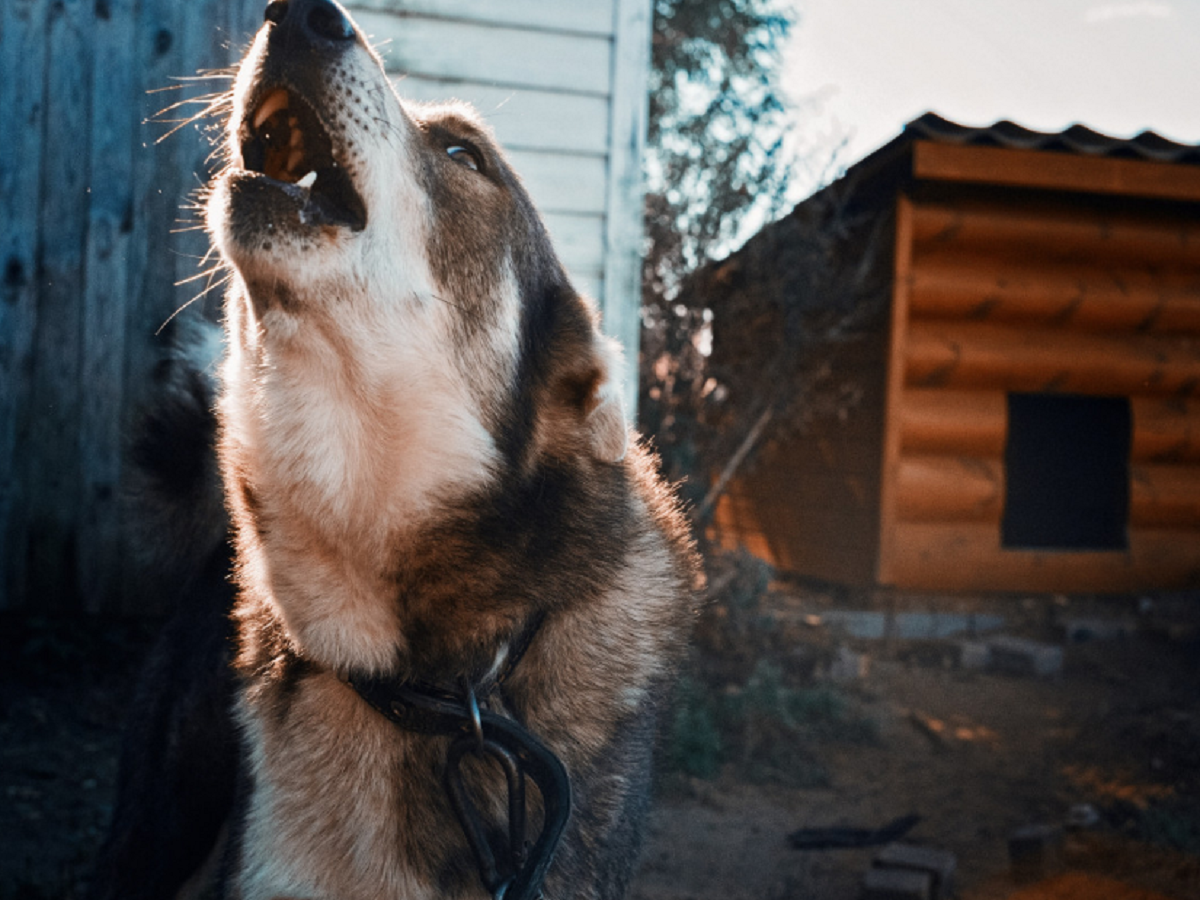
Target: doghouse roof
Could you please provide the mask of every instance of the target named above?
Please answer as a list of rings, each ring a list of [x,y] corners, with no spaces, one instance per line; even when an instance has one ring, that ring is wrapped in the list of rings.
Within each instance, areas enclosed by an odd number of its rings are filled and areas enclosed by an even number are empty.
[[[987,127],[963,126],[929,111],[908,123],[897,140],[908,142],[919,139],[964,145],[1003,147],[1013,149],[1065,152],[1119,158],[1200,165],[1200,145],[1180,144],[1151,131],[1144,131],[1133,138],[1117,138],[1100,133],[1080,124],[1075,124],[1060,132],[1040,132],[1003,119]]]
[[[1200,167],[1200,145],[1182,144],[1147,130],[1131,138],[1112,137],[1078,124],[1059,132],[1040,132],[1003,119],[987,127],[964,126],[929,112],[909,122],[898,136],[854,165],[830,188],[853,185],[864,202],[879,189],[887,191],[914,179],[1138,196],[1189,202],[1200,201]],[[1063,155],[1056,165],[1051,154]]]

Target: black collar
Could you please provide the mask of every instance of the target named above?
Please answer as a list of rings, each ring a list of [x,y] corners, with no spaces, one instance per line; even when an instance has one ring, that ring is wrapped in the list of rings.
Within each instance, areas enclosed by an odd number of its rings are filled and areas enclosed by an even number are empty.
[[[467,678],[459,689],[413,679],[348,676],[343,679],[365,702],[399,728],[419,734],[456,736],[448,747],[443,785],[476,860],[482,882],[496,900],[536,900],[570,815],[571,787],[565,767],[553,752],[517,720],[486,708],[489,698],[501,691],[541,629],[545,614],[537,614],[510,646],[500,673],[473,682]],[[508,795],[507,846],[493,847],[480,816],[463,783],[459,763],[466,754],[490,757],[504,771]],[[532,780],[543,799],[543,828],[530,848],[525,841],[525,778]]]
[[[422,734],[449,735],[473,731],[474,718],[469,709],[469,694],[486,705],[492,696],[501,691],[539,633],[545,618],[545,613],[538,613],[531,618],[508,648],[504,661],[497,672],[491,672],[456,686],[415,678],[347,675],[342,679],[379,713],[404,730]]]

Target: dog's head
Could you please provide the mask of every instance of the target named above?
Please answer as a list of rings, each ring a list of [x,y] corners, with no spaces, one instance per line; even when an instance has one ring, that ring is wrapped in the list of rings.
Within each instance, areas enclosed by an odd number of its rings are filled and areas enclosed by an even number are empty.
[[[379,389],[393,403],[398,391],[411,390],[408,403],[427,404],[432,384],[453,395],[456,415],[469,407],[500,456],[515,462],[528,456],[530,443],[552,453],[588,452],[600,460],[616,461],[625,453],[626,433],[615,377],[614,351],[597,330],[594,311],[571,288],[532,202],[483,123],[465,104],[429,106],[401,102],[370,45],[343,8],[330,0],[271,0],[261,29],[238,73],[227,139],[229,165],[214,186],[207,203],[208,230],[237,277],[227,310],[233,350],[266,371],[297,355],[355,380],[357,392]]]

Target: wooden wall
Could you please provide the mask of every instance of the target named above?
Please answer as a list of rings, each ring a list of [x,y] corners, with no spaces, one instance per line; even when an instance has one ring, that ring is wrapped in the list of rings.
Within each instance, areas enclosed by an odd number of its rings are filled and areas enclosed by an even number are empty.
[[[261,21],[265,0],[5,0],[0,5],[0,471],[0,609],[23,605],[46,609],[131,610],[142,602],[127,577],[119,495],[122,440],[161,348],[154,334],[173,312],[205,287],[192,279],[208,246],[186,204],[215,166],[200,126],[188,126],[159,143],[170,125],[149,121],[172,102],[225,88],[224,80],[182,84],[178,79],[236,62]],[[585,4],[527,0],[362,0],[354,5],[364,27],[382,41],[397,70],[407,70],[402,92],[419,97],[459,96],[477,102],[504,142],[547,218],[567,266],[602,303],[607,330],[626,342],[628,396],[636,382],[641,224],[640,152],[644,136],[650,25],[649,0],[601,0]]]
[[[885,461],[882,494],[880,582],[903,587],[962,590],[1116,591],[1200,586],[1200,222],[1193,207],[1090,200],[1072,194],[984,193],[967,191],[899,201]],[[1004,513],[1008,392],[1129,397],[1132,419],[1127,549],[1101,551],[1033,550],[1001,546],[1001,520]]]
[[[203,82],[172,91],[179,77],[227,65],[245,44],[262,15],[260,3],[229,0],[6,0],[0,6],[0,264],[3,268],[0,309],[0,608],[22,604],[45,610],[81,606],[89,610],[121,609],[124,555],[118,498],[123,433],[159,352],[153,335],[172,312],[198,292],[197,283],[176,284],[194,275],[207,243],[200,233],[182,231],[195,217],[181,208],[208,175],[211,146],[197,128],[189,127],[158,143],[170,126],[148,121],[178,99],[224,88],[225,82]]]
[[[464,99],[476,106],[493,128],[544,217],[557,249],[579,289],[599,301],[607,331],[626,347],[626,399],[631,415],[636,406],[642,224],[641,164],[646,128],[651,8],[648,0],[593,0],[585,3],[536,0],[352,0],[347,4],[380,50],[402,96],[418,100]]]

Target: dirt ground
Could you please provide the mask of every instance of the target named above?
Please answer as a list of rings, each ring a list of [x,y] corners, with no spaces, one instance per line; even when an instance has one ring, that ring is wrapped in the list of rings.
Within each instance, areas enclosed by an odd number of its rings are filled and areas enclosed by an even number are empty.
[[[905,840],[950,851],[957,857],[957,894],[967,900],[1147,900],[1200,898],[1200,649],[1194,625],[1200,598],[1173,598],[1171,605],[1142,608],[1131,632],[1117,639],[1067,643],[1060,625],[1083,601],[1048,598],[996,600],[987,609],[1009,611],[1009,629],[1065,648],[1062,672],[1048,677],[966,668],[959,636],[931,640],[855,639],[827,623],[832,607],[882,608],[879,600],[802,587],[777,585],[748,602],[717,603],[703,618],[687,708],[719,710],[712,730],[698,718],[678,720],[672,746],[688,739],[708,767],[702,778],[677,765],[664,773],[633,895],[636,900],[856,898],[875,849],[796,850],[786,840],[797,828],[876,828],[911,813],[922,817]],[[11,615],[0,620],[0,900],[77,897],[111,808],[119,727],[138,665],[154,631],[152,622],[62,622]],[[1011,872],[1007,841],[1016,828],[1044,825],[1054,830],[1040,878],[1018,882]],[[1129,621],[1138,603],[1134,599],[1087,605],[1085,612]],[[888,597],[883,608],[960,609],[959,601]],[[744,715],[754,697],[790,698],[789,713]],[[1073,814],[1084,828],[1063,827]]]

